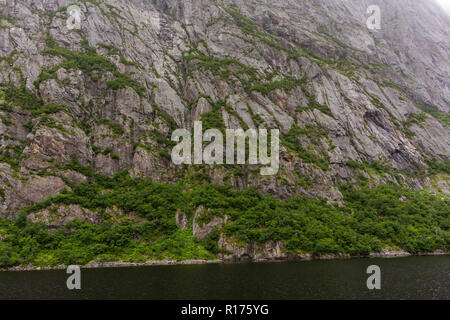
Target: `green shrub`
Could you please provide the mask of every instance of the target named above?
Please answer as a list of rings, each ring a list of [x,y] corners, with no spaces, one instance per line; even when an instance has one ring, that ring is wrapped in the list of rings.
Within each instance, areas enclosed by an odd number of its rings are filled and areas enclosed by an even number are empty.
[[[447,160],[443,162],[440,162],[435,159],[427,159],[426,162],[429,167],[429,170],[430,174],[436,174],[441,173],[450,174],[450,160]]]
[[[326,200],[298,197],[282,201],[268,195],[263,195],[253,188],[238,190],[228,185],[212,185],[200,180],[198,184],[180,182],[176,184],[154,183],[148,180],[133,179],[125,171],[110,178],[94,174],[90,170],[74,162],[65,166],[86,173],[90,180],[56,196],[26,209],[15,222],[0,218],[0,232],[7,237],[0,244],[0,266],[5,267],[23,264],[47,265],[68,264],[84,264],[95,260],[99,261],[116,260],[140,262],[153,259],[213,259],[221,250],[217,245],[221,233],[243,245],[253,243],[264,244],[270,241],[281,241],[286,244],[286,251],[293,253],[308,252],[314,254],[326,254],[347,253],[353,255],[362,255],[379,251],[387,246],[402,249],[412,253],[450,249],[450,201],[426,192],[409,191],[396,186],[382,185],[372,189],[365,187],[357,191],[351,186],[343,186],[344,206],[327,205]],[[135,224],[129,221],[119,223],[104,213],[101,225],[94,225],[79,221],[73,221],[63,228],[49,232],[45,226],[27,221],[26,215],[49,206],[75,204],[102,213],[107,208],[116,207],[145,219],[144,223]],[[191,230],[181,230],[176,226],[174,214],[182,210],[190,219],[198,206],[205,206],[211,216],[229,216],[229,221],[225,226],[216,228],[205,240],[194,239]]]
[[[299,138],[301,135],[305,134],[305,131],[297,126],[295,126],[284,136],[283,136],[281,140],[282,144],[292,151],[300,158],[304,161],[315,165],[325,171],[329,170],[328,159],[319,158],[314,155],[306,150],[301,144]]]
[[[59,64],[43,71],[34,85],[38,86],[40,82],[50,78],[54,78],[55,73],[61,68],[68,70],[80,70],[94,81],[99,81],[105,71],[111,72],[115,77],[115,79],[107,81],[107,87],[113,90],[129,87],[133,89],[141,96],[145,95],[146,91],[145,87],[138,85],[136,81],[129,77],[129,75],[121,73],[116,66],[116,65],[106,58],[97,54],[95,49],[87,45],[87,41],[83,41],[84,53],[75,52],[55,45],[54,43],[49,43],[50,48],[43,51],[42,54],[54,56],[59,56],[65,58],[65,60]]]

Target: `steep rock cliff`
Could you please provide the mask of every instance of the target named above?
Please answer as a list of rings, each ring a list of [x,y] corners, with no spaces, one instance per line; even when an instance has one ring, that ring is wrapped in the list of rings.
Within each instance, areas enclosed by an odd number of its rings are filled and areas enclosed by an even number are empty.
[[[17,0],[1,2],[0,47],[0,214],[15,216],[21,208],[44,200],[89,178],[73,164],[110,176],[125,169],[132,177],[150,178],[154,181],[173,182],[202,173],[213,183],[229,183],[241,190],[253,185],[262,192],[284,199],[300,194],[326,198],[333,202],[342,202],[341,184],[350,183],[354,185],[392,183],[415,189],[424,189],[449,194],[448,170],[441,170],[448,162],[449,153],[450,69],[450,20],[433,1],[304,0],[224,1],[194,0],[142,0],[80,1],[76,3],[81,10],[81,30],[67,28],[67,8],[73,1],[55,0]],[[281,167],[278,176],[263,177],[252,167],[179,167],[170,162],[170,134],[176,128],[191,129],[195,120],[211,121],[227,128],[278,127],[281,131]],[[368,30],[366,8],[375,3],[381,8],[381,30]]]

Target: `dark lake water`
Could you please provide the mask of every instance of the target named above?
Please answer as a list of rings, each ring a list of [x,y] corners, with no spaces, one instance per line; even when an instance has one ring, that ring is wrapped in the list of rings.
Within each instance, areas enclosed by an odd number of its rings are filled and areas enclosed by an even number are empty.
[[[66,286],[67,275],[65,271],[0,272],[0,299],[201,299],[273,299],[277,300],[324,299],[450,299],[450,256],[438,257],[415,257],[396,259],[366,259],[271,263],[163,266],[128,268],[96,269],[81,269],[82,290],[77,291],[69,291]],[[366,270],[369,265],[380,265],[382,289],[377,291],[369,291],[366,285],[367,277]]]

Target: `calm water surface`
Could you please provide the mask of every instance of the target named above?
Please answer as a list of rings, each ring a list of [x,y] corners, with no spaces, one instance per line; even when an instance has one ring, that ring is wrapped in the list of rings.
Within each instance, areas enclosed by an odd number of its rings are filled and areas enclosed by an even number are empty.
[[[163,266],[128,268],[96,269],[85,269],[81,270],[82,291],[69,291],[66,287],[67,275],[64,271],[0,272],[0,299],[201,299],[287,299],[291,300],[306,299],[450,299],[450,256],[438,257],[415,257],[396,259],[366,259],[273,263]],[[376,292],[368,290],[366,284],[367,277],[366,270],[369,265],[377,265],[381,267],[382,275],[382,289]]]

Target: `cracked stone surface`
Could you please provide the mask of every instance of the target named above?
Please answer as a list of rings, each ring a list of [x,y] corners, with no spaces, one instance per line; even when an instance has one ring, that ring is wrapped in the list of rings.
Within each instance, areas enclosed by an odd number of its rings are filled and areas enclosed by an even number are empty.
[[[158,182],[176,182],[181,169],[163,155],[171,150],[161,141],[161,137],[169,138],[174,128],[192,129],[194,121],[202,120],[205,114],[213,112],[223,118],[226,128],[279,128],[283,137],[296,128],[300,129],[296,138],[306,153],[328,165],[327,170],[307,160],[282,143],[280,157],[281,167],[277,177],[263,177],[250,168],[237,175],[232,168],[206,168],[214,183],[230,183],[238,189],[254,186],[262,192],[284,199],[299,194],[326,198],[336,203],[343,200],[338,188],[341,183],[357,183],[360,175],[366,176],[372,184],[403,181],[406,186],[417,189],[429,189],[435,185],[448,195],[449,175],[439,175],[438,179],[421,178],[416,172],[427,168],[426,159],[449,161],[449,144],[448,115],[450,111],[450,19],[433,1],[381,0],[316,1],[264,0],[256,2],[240,0],[209,1],[205,0],[140,0],[80,1],[81,30],[69,30],[66,25],[68,0],[17,0],[0,2],[0,106],[0,148],[16,161],[15,165],[0,159],[0,186],[6,195],[0,199],[0,215],[15,215],[19,209],[57,194],[71,183],[81,183],[87,177],[61,167],[75,159],[83,166],[91,166],[96,172],[110,176],[126,169],[133,177],[150,178]],[[89,72],[81,67],[65,64],[66,56],[45,53],[52,47],[63,48],[75,54],[85,54],[106,59],[115,69]],[[59,109],[42,113],[31,107],[32,102],[8,101],[6,93],[8,87],[26,91],[43,106],[58,105]],[[383,29],[373,32],[366,27],[366,8],[372,4],[380,5]],[[388,174],[367,173],[348,165],[349,161],[370,163],[378,160],[391,170]],[[127,75],[128,83],[117,88],[111,87],[118,74]],[[301,84],[283,85],[291,79],[305,79]],[[74,216],[78,216],[81,208],[74,208]],[[415,116],[421,116],[419,121],[408,121]],[[46,170],[45,177],[37,174]],[[64,217],[71,208],[64,209]]]

